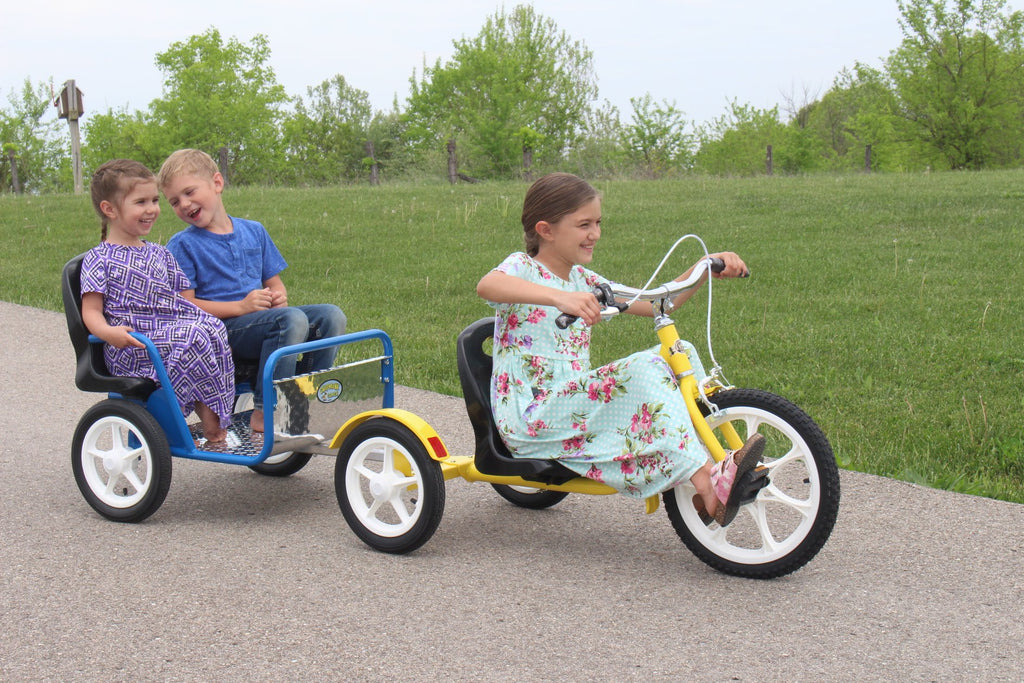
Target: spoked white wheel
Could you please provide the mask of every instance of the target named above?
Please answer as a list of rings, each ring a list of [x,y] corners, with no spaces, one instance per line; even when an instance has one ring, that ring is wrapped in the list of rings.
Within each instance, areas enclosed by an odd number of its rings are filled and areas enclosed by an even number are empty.
[[[830,444],[818,426],[798,407],[781,397],[759,390],[738,389],[719,392],[712,399],[721,411],[707,419],[721,440],[721,426],[730,424],[744,441],[756,432],[766,437],[766,445],[762,463],[768,470],[770,483],[760,491],[752,502],[742,506],[735,520],[724,529],[715,523],[705,527],[693,505],[694,487],[688,482],[664,493],[666,509],[677,533],[690,550],[707,564],[728,574],[762,579],[778,577],[799,569],[815,556],[827,540],[836,521],[840,495],[838,471]]]
[[[357,536],[376,550],[397,554],[411,552],[429,540],[439,525],[445,504],[444,480],[440,465],[429,456],[421,441],[405,426],[389,418],[370,419],[359,426],[343,441],[336,463],[335,487],[338,504],[347,522]]]
[[[165,434],[153,416],[139,404],[121,399],[107,399],[91,407],[80,420],[73,437],[72,466],[76,482],[86,501],[100,514],[110,520],[124,522],[140,522],[157,510],[166,498],[171,478],[171,454]]]

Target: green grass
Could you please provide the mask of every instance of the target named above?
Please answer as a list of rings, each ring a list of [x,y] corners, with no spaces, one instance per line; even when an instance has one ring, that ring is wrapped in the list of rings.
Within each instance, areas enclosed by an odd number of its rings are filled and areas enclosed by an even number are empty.
[[[843,467],[1024,503],[1024,346],[1020,287],[1024,277],[1024,171],[967,174],[827,176],[600,183],[604,198],[604,234],[592,267],[613,279],[640,286],[678,235],[700,233],[712,250],[732,249],[744,256],[754,273],[750,280],[715,283],[714,350],[733,384],[772,390],[798,403],[824,427]],[[472,186],[414,185],[299,190],[240,188],[225,192],[229,212],[264,222],[291,264],[284,276],[293,303],[336,302],[347,312],[352,330],[380,327],[395,341],[398,381],[405,385],[458,395],[453,338],[467,323],[490,313],[473,291],[480,276],[521,245],[519,215],[525,184],[491,183]],[[86,196],[0,197],[0,299],[59,311],[58,274],[65,260],[97,243],[99,228]],[[655,343],[648,321],[625,317],[595,330],[595,361],[609,360]],[[685,335],[704,348],[703,295],[676,316]],[[179,226],[167,207],[153,234],[163,243]],[[665,274],[674,276],[697,256],[692,246],[674,258]]]

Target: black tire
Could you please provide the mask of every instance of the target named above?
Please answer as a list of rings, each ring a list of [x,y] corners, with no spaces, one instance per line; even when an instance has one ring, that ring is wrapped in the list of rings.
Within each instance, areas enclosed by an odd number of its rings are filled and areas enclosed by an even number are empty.
[[[271,456],[258,465],[248,466],[251,470],[265,476],[278,477],[287,477],[301,470],[311,459],[314,454],[289,451]]]
[[[714,430],[727,421],[731,423],[744,440],[757,431],[766,437],[766,447],[762,462],[769,470],[770,484],[759,492],[754,500],[741,508],[735,520],[724,529],[713,523],[706,527],[701,521],[691,501],[695,491],[689,482],[664,493],[664,501],[672,525],[686,546],[706,564],[727,574],[749,578],[768,579],[786,575],[802,567],[818,553],[829,537],[837,518],[840,496],[839,473],[830,444],[821,430],[807,414],[786,399],[761,390],[733,389],[714,394],[713,399],[720,412],[706,417]]]
[[[154,417],[142,405],[123,399],[106,399],[91,407],[80,420],[73,436],[71,460],[75,480],[84,498],[94,510],[109,520],[130,523],[140,522],[154,513],[163,504],[169,489],[172,471],[171,454],[166,435]]]
[[[542,489],[530,489],[499,484],[491,484],[495,491],[506,500],[522,508],[538,510],[552,507],[569,495],[567,492],[554,491]]]
[[[390,418],[375,418],[361,424],[345,439],[339,451],[335,471],[335,489],[338,503],[347,523],[356,535],[369,546],[379,551],[396,554],[408,553],[420,547],[430,539],[439,525],[445,506],[444,478],[440,465],[429,456],[421,441],[407,427]]]

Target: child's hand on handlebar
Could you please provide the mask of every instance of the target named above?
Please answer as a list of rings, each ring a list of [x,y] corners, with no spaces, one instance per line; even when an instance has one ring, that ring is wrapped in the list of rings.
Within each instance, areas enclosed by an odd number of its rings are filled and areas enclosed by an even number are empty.
[[[593,325],[600,321],[602,308],[594,294],[590,292],[561,292],[556,307],[562,312],[580,318],[588,325]]]
[[[718,278],[743,277],[749,277],[750,271],[744,262],[738,255],[733,252],[721,252],[709,255],[710,257],[722,259],[726,267],[720,272],[712,272],[713,277]]]

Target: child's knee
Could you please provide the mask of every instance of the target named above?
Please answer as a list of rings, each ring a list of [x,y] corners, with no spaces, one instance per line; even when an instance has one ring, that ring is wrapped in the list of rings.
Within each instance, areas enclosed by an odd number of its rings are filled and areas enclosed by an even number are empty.
[[[277,324],[282,333],[284,343],[289,344],[296,344],[305,341],[308,334],[310,323],[306,315],[301,309],[292,307],[279,309],[277,320]]]

